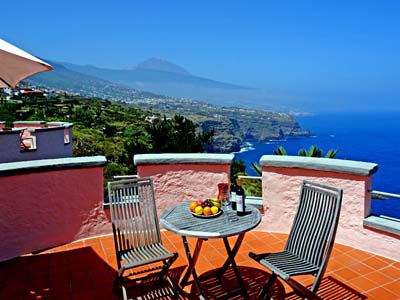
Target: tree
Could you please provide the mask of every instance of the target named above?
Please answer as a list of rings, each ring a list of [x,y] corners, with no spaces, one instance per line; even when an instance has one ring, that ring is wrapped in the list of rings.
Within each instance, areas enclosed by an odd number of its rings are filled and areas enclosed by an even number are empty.
[[[148,133],[149,133],[153,152],[158,153],[172,152],[179,153],[204,152],[204,146],[211,144],[214,133],[213,131],[199,133],[196,131],[198,126],[188,119],[180,115],[176,115],[171,119],[167,119],[164,115],[164,118],[156,119],[146,128]]]
[[[239,160],[234,160],[231,167],[231,176],[238,175],[236,174],[243,173],[241,174],[246,173],[246,166],[243,160],[241,159]]]
[[[94,117],[93,113],[89,112],[91,111],[87,109],[83,109],[82,107],[78,107],[74,109],[73,108],[73,112],[72,121],[78,123],[82,124],[87,127],[92,127],[95,118]]]

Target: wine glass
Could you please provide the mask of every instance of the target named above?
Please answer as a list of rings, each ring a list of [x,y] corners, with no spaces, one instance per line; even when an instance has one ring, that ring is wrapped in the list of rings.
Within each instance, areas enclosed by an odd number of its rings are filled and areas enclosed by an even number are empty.
[[[231,204],[230,197],[225,197],[220,201],[222,202],[222,206],[224,214],[227,216],[225,218],[227,223],[229,220],[229,212],[231,209]]]
[[[228,216],[230,208],[231,200],[230,202],[229,184],[227,183],[222,183],[218,184],[218,186],[219,191],[218,198],[221,202],[222,206],[222,210],[225,215],[226,213],[226,221],[228,221]]]

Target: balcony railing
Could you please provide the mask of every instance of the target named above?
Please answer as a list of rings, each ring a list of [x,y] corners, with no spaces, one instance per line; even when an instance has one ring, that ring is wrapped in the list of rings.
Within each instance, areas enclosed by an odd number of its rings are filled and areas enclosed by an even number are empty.
[[[389,193],[380,191],[371,190],[371,194],[374,199],[383,200],[387,200],[387,198],[385,197],[400,199],[400,194]],[[374,197],[375,195],[379,197],[375,197]],[[382,196],[380,197],[378,196]]]

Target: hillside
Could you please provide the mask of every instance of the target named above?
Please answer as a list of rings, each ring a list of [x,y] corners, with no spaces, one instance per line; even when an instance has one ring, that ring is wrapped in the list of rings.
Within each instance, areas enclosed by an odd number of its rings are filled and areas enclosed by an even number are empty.
[[[238,151],[245,141],[254,140],[263,142],[269,139],[277,139],[285,137],[306,136],[310,133],[302,130],[296,119],[291,115],[283,113],[247,109],[230,107],[219,107],[202,102],[196,101],[190,101],[183,99],[175,99],[167,98],[157,101],[136,100],[135,104],[139,107],[170,116],[176,112],[187,117],[200,125],[203,130],[208,131],[214,128],[215,132],[213,146],[209,151],[224,152]]]
[[[84,74],[57,63],[51,62],[54,67],[53,71],[32,76],[27,82],[31,85],[65,91],[83,96],[94,97],[132,104],[137,107],[146,110],[151,114],[171,116],[178,113],[187,117],[200,125],[201,129],[206,130],[215,129],[214,143],[208,151],[223,152],[237,151],[245,140],[255,140],[264,141],[270,138],[279,138],[283,135],[288,136],[307,135],[307,132],[303,132],[295,118],[288,114],[259,110],[217,106],[204,102],[164,96],[142,91],[118,84],[90,75]],[[145,65],[148,69],[149,65],[159,67],[159,61],[152,61]],[[183,76],[178,72],[188,72],[177,69],[175,76]],[[177,67],[163,64],[171,70]],[[149,72],[141,70],[140,72]]]
[[[173,116],[170,121],[162,118],[149,120],[149,115],[144,111],[127,104],[119,104],[106,100],[60,94],[54,98],[48,99],[40,97],[21,96],[18,101],[11,102],[5,101],[0,93],[0,120],[5,121],[7,126],[12,126],[12,121],[21,120],[64,121],[74,123],[73,130],[73,156],[83,156],[104,155],[108,162],[105,171],[106,178],[110,178],[114,175],[132,174],[136,171],[131,159],[135,154],[148,153],[175,152],[181,153],[190,152],[204,152],[212,137],[212,134],[196,132],[196,125],[191,121],[181,116]]]
[[[127,99],[141,99],[151,97],[163,98],[163,96],[141,91],[105,80],[97,77],[81,73],[70,69],[58,63],[51,61],[48,62],[55,68],[51,72],[47,72],[35,75],[24,81],[27,83],[27,84],[59,90],[67,91],[67,92],[84,96],[95,97],[117,101],[123,101]]]
[[[248,104],[252,102],[245,100],[250,96],[252,97],[258,94],[257,89],[242,86],[193,75],[185,68],[164,60],[152,58],[134,66],[122,69],[112,69],[104,68],[88,65],[78,65],[64,62],[60,62],[63,66],[71,70],[87,75],[92,76],[139,90],[144,90],[153,93],[167,95],[173,97],[188,98],[205,101],[212,104],[228,106],[236,104],[239,99],[242,104]]]

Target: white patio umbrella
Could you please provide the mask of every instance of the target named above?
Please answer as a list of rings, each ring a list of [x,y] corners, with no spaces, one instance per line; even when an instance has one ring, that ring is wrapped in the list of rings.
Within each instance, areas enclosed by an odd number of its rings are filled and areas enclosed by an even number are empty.
[[[1,39],[0,40],[0,88],[12,87],[13,88],[22,80],[34,74],[46,71],[52,70],[51,66],[45,62],[20,49],[9,43]]]

